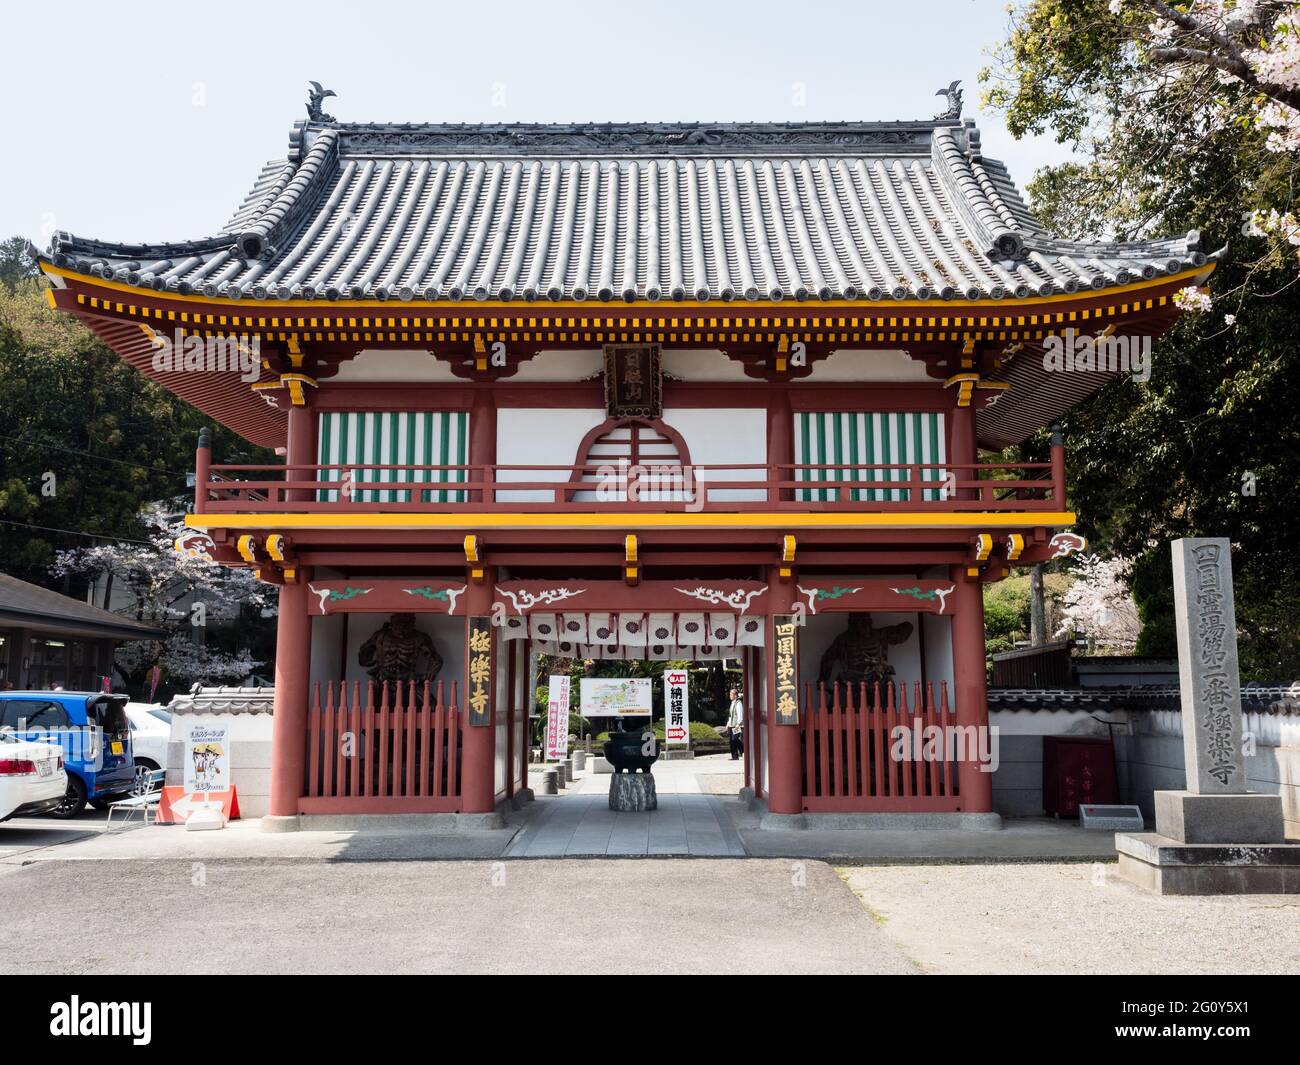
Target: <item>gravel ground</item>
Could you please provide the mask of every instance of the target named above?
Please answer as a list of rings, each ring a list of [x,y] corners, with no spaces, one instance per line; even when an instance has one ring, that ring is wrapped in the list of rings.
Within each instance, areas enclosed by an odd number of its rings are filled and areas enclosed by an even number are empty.
[[[1058,864],[878,866],[841,869],[842,876],[891,939],[927,973],[1095,973],[1300,974],[1300,896],[1167,897],[1151,896],[1118,877],[1115,864]]]
[[[44,861],[0,870],[0,973],[561,973],[912,973],[917,971],[855,900],[830,865],[778,860],[639,860],[326,862],[298,861]]]

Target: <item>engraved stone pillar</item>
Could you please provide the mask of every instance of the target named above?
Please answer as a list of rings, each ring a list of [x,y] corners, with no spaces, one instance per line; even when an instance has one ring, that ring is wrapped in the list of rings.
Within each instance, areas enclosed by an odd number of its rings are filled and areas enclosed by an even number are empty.
[[[1285,841],[1281,797],[1247,791],[1229,541],[1225,538],[1188,539],[1173,542],[1173,568],[1186,770],[1186,790],[1154,792],[1156,832],[1116,835],[1120,874],[1140,885],[1162,894],[1300,893],[1300,844]]]

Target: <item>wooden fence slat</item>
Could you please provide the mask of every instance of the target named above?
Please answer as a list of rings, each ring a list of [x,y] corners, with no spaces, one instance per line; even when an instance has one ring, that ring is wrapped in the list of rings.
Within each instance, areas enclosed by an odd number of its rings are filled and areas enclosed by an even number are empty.
[[[857,701],[858,754],[860,786],[856,794],[863,798],[871,796],[870,761],[870,746],[872,741],[869,718],[869,697],[865,682],[860,682]]]
[[[822,799],[832,795],[832,777],[829,770],[827,735],[831,728],[826,702],[826,685],[819,683],[816,687],[816,706],[818,706],[818,748],[819,760],[818,791],[815,795]]]
[[[313,685],[312,701],[309,725],[311,742],[309,751],[307,789],[306,794],[310,796],[319,795],[321,781],[319,764],[320,750],[320,732],[322,720],[322,712],[320,702],[320,682],[316,681]]]
[[[451,684],[451,705],[448,709],[448,790],[447,795],[460,795],[460,761],[459,757],[460,731],[459,681],[453,680]]]
[[[416,692],[414,679],[409,682],[404,733],[404,739],[406,755],[406,763],[403,788],[403,795],[409,797],[415,794],[414,776],[415,772],[416,738]]]
[[[804,794],[811,796],[818,796],[816,768],[816,705],[813,700],[812,687],[811,682],[805,682],[805,703],[806,713],[800,717],[807,722],[802,729],[804,742],[803,754],[805,781]]]

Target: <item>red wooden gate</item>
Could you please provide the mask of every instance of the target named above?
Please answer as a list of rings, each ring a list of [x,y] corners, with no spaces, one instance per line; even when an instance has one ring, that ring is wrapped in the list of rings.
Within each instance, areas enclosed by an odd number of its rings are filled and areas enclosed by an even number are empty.
[[[949,705],[946,681],[940,683],[937,704],[934,683],[913,684],[910,704],[907,683],[860,685],[807,686],[801,725],[804,811],[811,812],[925,812],[961,810],[957,762],[952,741],[955,716]],[[940,742],[934,749],[935,726]]]
[[[371,813],[457,812],[460,808],[460,731],[457,681],[450,684],[450,702],[445,701],[442,681],[433,688],[427,683],[366,684],[363,702],[361,682],[324,682],[324,704],[319,680],[314,686],[308,718],[306,791],[298,806],[302,813]]]

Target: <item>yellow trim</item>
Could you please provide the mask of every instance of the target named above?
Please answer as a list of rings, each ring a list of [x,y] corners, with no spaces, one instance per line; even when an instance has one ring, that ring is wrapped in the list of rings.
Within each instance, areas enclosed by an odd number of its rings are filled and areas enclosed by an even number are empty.
[[[984,300],[962,301],[961,308],[1006,308],[1040,306],[1140,291],[1213,272],[1217,264],[1208,262],[1202,266],[1157,278],[1105,289],[1016,300]],[[582,311],[609,310],[616,305],[600,301],[547,301],[552,311],[538,312],[536,303],[528,304],[523,301],[448,301],[411,300],[401,302],[403,307],[435,308],[443,311],[456,310],[476,316],[489,309],[517,310],[524,314],[567,316]],[[100,288],[139,294],[150,298],[185,304],[211,304],[222,301],[201,296],[144,290],[119,282],[103,280],[42,262],[41,269],[48,275],[83,280]],[[810,303],[821,311],[841,309],[865,316],[874,305],[878,307],[877,318],[901,307],[924,307],[934,311],[934,300],[871,301],[863,300]],[[346,309],[353,308],[375,311],[376,301],[266,300],[262,301],[239,301],[247,313],[257,313],[254,308],[272,306],[283,308]],[[695,309],[710,308],[732,314],[737,313],[737,303],[718,300],[703,301],[638,301],[625,307]],[[792,312],[789,303],[757,302],[745,305],[745,316],[771,312],[786,318]],[[955,313],[952,307],[947,307],[951,317],[966,317]]]
[[[1076,523],[1076,514],[1064,511],[994,512],[928,512],[864,513],[834,512],[788,513],[759,512],[739,513],[649,513],[641,515],[626,511],[601,513],[503,512],[474,513],[265,513],[187,514],[186,527],[205,529],[391,529],[395,530],[460,529],[468,523],[480,528],[508,529],[623,528],[683,529],[808,528],[958,528],[1066,526]]]

